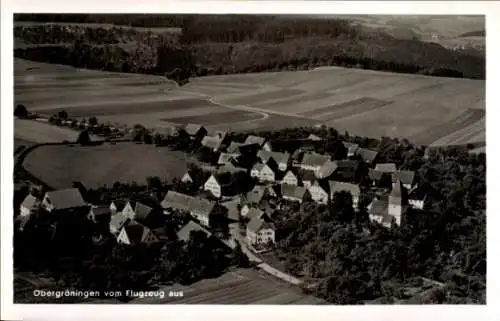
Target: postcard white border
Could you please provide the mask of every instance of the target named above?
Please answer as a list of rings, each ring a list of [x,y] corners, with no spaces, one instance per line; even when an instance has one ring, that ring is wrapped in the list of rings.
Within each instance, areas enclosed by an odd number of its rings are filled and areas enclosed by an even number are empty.
[[[99,319],[141,320],[158,319],[191,320],[219,320],[236,318],[246,320],[266,319],[301,320],[357,320],[361,319],[380,320],[448,320],[492,319],[499,314],[494,303],[499,302],[498,254],[499,234],[495,229],[499,226],[500,204],[495,201],[498,194],[499,168],[495,166],[499,149],[498,128],[494,121],[500,118],[499,110],[500,64],[497,60],[500,56],[499,39],[500,24],[499,5],[496,1],[420,1],[249,1],[199,1],[105,0],[68,1],[46,0],[42,1],[24,0],[2,0],[1,13],[1,97],[2,101],[1,116],[1,234],[1,316],[2,320],[76,320]],[[95,305],[91,307],[84,305],[12,305],[12,210],[13,188],[12,180],[13,168],[13,117],[12,113],[13,97],[12,12],[81,13],[257,13],[306,14],[414,14],[487,14],[487,107],[488,167],[487,171],[488,191],[488,287],[487,294],[488,306],[360,306],[350,307],[328,306],[309,307],[305,306],[155,306],[123,305]]]

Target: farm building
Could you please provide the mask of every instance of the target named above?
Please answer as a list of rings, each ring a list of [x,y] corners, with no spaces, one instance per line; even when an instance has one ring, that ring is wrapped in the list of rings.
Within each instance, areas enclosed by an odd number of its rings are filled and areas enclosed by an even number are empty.
[[[246,210],[244,215],[242,212],[242,216],[246,217],[250,220],[254,219],[255,218],[261,218],[264,214],[264,212],[258,208],[253,207],[249,207],[247,212]]]
[[[211,175],[203,185],[203,189],[210,192],[214,197],[219,198],[225,196],[229,196],[237,194],[242,187],[243,182],[242,179],[247,174],[243,171],[238,170],[234,171],[225,171],[219,170]]]
[[[28,216],[40,208],[40,200],[38,199],[34,196],[30,194],[26,196],[26,197],[23,201],[20,206],[20,215],[23,216]]]
[[[360,162],[356,160],[335,160],[336,168],[334,174],[335,179],[336,179],[348,182],[352,182],[357,181],[359,176],[360,166]]]
[[[215,203],[209,200],[190,196],[173,191],[169,191],[160,205],[164,208],[164,213],[167,214],[173,209],[189,213],[195,218],[202,224],[206,226],[210,226],[212,219],[213,215],[215,215]]]
[[[138,220],[143,221],[145,220],[153,213],[154,209],[152,206],[149,206],[140,201],[137,201],[132,200],[128,201],[122,212],[123,214],[131,220]]]
[[[257,178],[260,182],[264,183],[269,182],[271,183],[276,181],[276,174],[278,171],[278,166],[275,161],[271,158],[264,164],[258,163],[255,164],[251,170],[250,175],[252,177]]]
[[[218,137],[208,136],[204,136],[201,142],[201,145],[204,147],[209,149],[213,152],[218,152],[221,147],[222,143],[222,139],[221,139]]]
[[[89,211],[87,218],[91,221],[95,223],[109,223],[111,218],[111,210],[109,206],[101,205],[99,206],[92,206]]]
[[[360,190],[359,186],[351,183],[347,183],[338,181],[329,181],[329,185],[330,195],[331,199],[333,199],[335,194],[336,193],[344,191],[350,193],[352,197],[353,207],[356,208],[358,207],[359,199],[361,193]]]
[[[259,185],[255,185],[253,189],[245,194],[242,199],[242,204],[260,204],[269,194],[269,190],[267,186]]]
[[[310,153],[306,153],[303,155],[300,167],[305,170],[309,170],[314,172],[317,173],[326,162],[330,160],[330,156],[326,155],[319,154],[312,152]]]
[[[42,202],[42,206],[46,211],[51,212],[60,212],[74,210],[82,210],[89,206],[84,200],[80,192],[77,188],[70,188],[68,189],[58,190],[54,191],[46,192],[43,198]]]
[[[120,212],[119,213],[112,215],[110,221],[109,225],[110,233],[114,235],[117,235],[121,230],[130,220],[129,218]]]
[[[290,185],[282,184],[281,187],[281,194],[283,199],[295,202],[303,203],[302,202],[307,200],[309,196],[309,193],[305,187],[299,186]]]
[[[265,245],[269,243],[275,243],[275,229],[274,225],[266,216],[260,217],[256,216],[248,223],[246,231],[246,237],[249,244],[254,245]]]
[[[121,244],[131,245],[144,244],[150,244],[154,243],[158,241],[158,239],[149,228],[137,222],[133,221],[131,223],[123,227],[122,228],[117,238],[117,242]]]
[[[324,179],[329,177],[333,175],[337,169],[338,167],[337,163],[338,162],[329,160],[323,164],[319,170],[320,171],[315,172],[316,178],[320,179]]]
[[[271,157],[278,165],[278,169],[281,171],[286,171],[289,165],[290,159],[290,154],[286,153],[276,152],[261,150],[257,153],[257,156],[263,163],[267,163]]]
[[[299,180],[297,175],[291,170],[289,170],[284,176],[281,182],[283,184],[293,185],[298,186],[299,184]]]
[[[328,189],[325,185],[324,182],[315,181],[308,189],[310,196],[311,194],[311,199],[315,202],[321,204],[326,204],[328,203],[329,197]]]
[[[226,152],[230,154],[241,154],[240,147],[244,146],[246,144],[232,141],[230,144],[227,148]]]

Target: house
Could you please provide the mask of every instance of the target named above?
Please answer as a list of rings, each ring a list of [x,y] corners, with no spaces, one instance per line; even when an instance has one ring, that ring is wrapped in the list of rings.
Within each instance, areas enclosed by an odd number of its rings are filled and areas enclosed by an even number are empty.
[[[391,174],[397,171],[396,165],[393,163],[379,163],[375,165],[375,167],[374,171],[383,173],[387,173]]]
[[[87,218],[91,221],[95,223],[102,222],[109,223],[111,218],[111,210],[109,206],[101,205],[99,206],[92,206],[89,211]]]
[[[26,197],[23,201],[20,206],[20,215],[24,217],[24,216],[28,216],[40,208],[40,200],[38,199],[34,196],[30,194],[26,196]]]
[[[408,201],[410,206],[414,208],[414,209],[423,210],[427,196],[424,189],[422,188],[416,188],[411,191],[408,197]]]
[[[330,160],[330,156],[329,155],[325,155],[314,153],[316,152],[312,152],[310,153],[306,153],[304,154],[301,162],[300,167],[301,168],[305,170],[310,170],[314,172],[318,172],[325,163]]]
[[[299,180],[297,176],[295,175],[293,171],[289,170],[284,176],[281,182],[283,184],[293,185],[298,186],[299,184]]]
[[[194,197],[173,191],[169,191],[160,205],[164,208],[164,213],[167,214],[173,209],[189,213],[204,225],[209,226],[211,225],[211,221],[214,215],[216,215],[215,208],[215,202],[205,199]]]
[[[177,232],[177,235],[178,239],[184,242],[188,242],[189,241],[191,236],[191,232],[201,232],[205,234],[207,238],[209,238],[213,235],[210,232],[198,224],[193,221],[189,221],[188,223]]]
[[[246,237],[249,244],[254,245],[265,245],[269,243],[275,243],[275,227],[273,223],[265,216],[261,217],[255,217],[247,224],[246,233]]]
[[[309,188],[313,184],[316,179],[316,174],[314,171],[310,170],[300,169],[298,172],[298,176],[302,184],[305,188]]]
[[[343,142],[344,147],[347,148],[347,157],[352,157],[356,155],[359,149],[359,145],[354,143],[347,142]]]
[[[379,199],[374,200],[369,213],[371,219],[381,223],[386,226],[389,226],[393,223],[397,225],[401,225],[402,217],[406,210],[408,203],[408,197],[406,189],[403,187],[402,183],[398,181],[395,185],[388,197],[384,196]]]
[[[324,185],[319,182],[320,181],[315,181],[308,189],[309,194],[311,195],[311,199],[315,202],[321,204],[328,204],[329,197],[329,193],[328,193],[326,188],[321,185]]]
[[[127,205],[127,201],[123,199],[119,199],[112,201],[109,207],[111,211],[112,214],[115,214],[119,212],[123,211],[124,207]]]
[[[353,182],[357,181],[359,176],[360,162],[356,160],[335,160],[336,168],[334,172],[334,175],[336,179],[348,182]]]
[[[159,241],[159,240],[148,227],[145,226],[134,221],[131,222],[131,223],[123,227],[122,228],[117,238],[117,242],[121,244],[131,245],[146,244],[151,244]]]
[[[264,151],[271,152],[273,151],[271,143],[268,141],[266,142],[262,145],[262,150]]]
[[[259,145],[257,146],[261,147],[265,144],[266,140],[265,138],[253,135],[248,135],[244,143],[244,144],[248,145],[253,144]]]
[[[189,172],[188,171],[182,176],[181,181],[182,182],[186,184],[193,183],[193,179]]]
[[[283,199],[290,201],[297,202],[301,203],[306,200],[309,196],[307,189],[307,188],[300,186],[298,186],[282,184],[281,187],[281,194]]]
[[[331,199],[333,200],[335,193],[341,192],[344,191],[350,193],[352,197],[353,207],[356,208],[358,207],[359,199],[361,193],[360,190],[359,186],[351,183],[342,182],[338,181],[329,181],[329,185],[330,195]]]
[[[271,158],[277,163],[279,172],[280,171],[286,171],[289,165],[290,159],[290,154],[286,153],[276,152],[261,150],[257,153],[257,158],[259,158],[262,162],[263,163],[267,163]]]
[[[358,148],[356,154],[357,155],[365,162],[370,164],[374,162],[376,159],[378,155],[378,153],[379,152],[368,149],[362,148]]]
[[[372,203],[369,207],[369,218],[371,221],[379,223],[388,228],[392,226],[394,220],[392,216],[388,215],[388,199],[384,197],[379,199],[374,199]]]
[[[222,197],[222,187],[218,180],[214,174],[212,174],[204,184],[204,190],[209,191],[216,197],[218,198]]]
[[[187,124],[184,128],[185,132],[192,138],[190,139],[201,139],[205,136],[206,136],[208,132],[207,131],[202,125],[196,124]]]
[[[414,187],[415,181],[415,172],[413,171],[404,170],[400,170],[393,173],[392,174],[392,178],[393,188],[396,183],[396,182],[400,181],[406,189],[410,190]]]
[[[110,221],[109,225],[109,229],[111,234],[116,235],[120,232],[123,227],[130,222],[130,219],[126,216],[120,212],[119,213],[112,215]]]
[[[84,200],[80,192],[77,188],[71,188],[59,190],[46,192],[43,198],[41,205],[46,211],[51,212],[60,212],[74,210],[82,210],[87,208],[88,204]]]
[[[240,147],[244,146],[246,144],[232,141],[230,144],[227,148],[226,152],[230,154],[241,154]]]

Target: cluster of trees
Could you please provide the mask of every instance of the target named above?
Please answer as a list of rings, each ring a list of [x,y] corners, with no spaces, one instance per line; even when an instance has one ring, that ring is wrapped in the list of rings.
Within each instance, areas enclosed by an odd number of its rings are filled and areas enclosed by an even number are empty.
[[[485,58],[447,49],[437,44],[414,40],[398,40],[386,35],[367,33],[344,20],[262,16],[193,16],[175,17],[167,16],[168,24],[178,24],[183,30],[179,39],[168,36],[156,41],[156,33],[147,33],[137,46],[117,44],[100,46],[82,36],[67,46],[46,46],[23,48],[15,51],[16,56],[30,59],[104,70],[145,73],[164,74],[182,84],[192,75],[221,74],[309,69],[319,66],[329,65],[406,73],[413,73],[438,76],[485,79]],[[32,39],[39,33],[46,33],[37,29],[50,27],[38,26],[18,34],[20,39]],[[47,31],[47,44],[59,43],[64,40],[51,41],[58,34]],[[74,42],[84,43],[76,46]]]

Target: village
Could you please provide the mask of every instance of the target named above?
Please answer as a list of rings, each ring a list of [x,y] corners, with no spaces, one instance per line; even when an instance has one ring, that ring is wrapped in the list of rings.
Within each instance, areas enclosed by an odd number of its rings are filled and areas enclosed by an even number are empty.
[[[188,241],[193,231],[202,232],[209,238],[218,239],[220,245],[231,250],[239,245],[252,262],[263,263],[258,254],[271,251],[279,235],[275,222],[280,220],[280,211],[309,202],[328,207],[338,193],[347,193],[352,200],[353,211],[367,213],[371,222],[390,228],[404,224],[406,210],[410,207],[417,211],[423,209],[426,196],[418,184],[414,171],[398,169],[394,163],[377,163],[377,151],[363,148],[357,144],[345,141],[335,154],[317,152],[325,143],[325,138],[312,133],[305,139],[299,139],[299,147],[292,152],[283,148],[283,143],[255,135],[247,135],[243,141],[236,141],[228,132],[216,131],[209,136],[207,129],[198,124],[188,124],[182,127],[171,127],[152,130],[143,129],[122,132],[121,138],[128,136],[137,143],[155,143],[157,147],[179,143],[194,149],[205,166],[187,168],[176,188],[166,191],[162,200],[152,196],[138,197],[123,197],[93,204],[86,199],[84,187],[69,187],[64,189],[28,194],[21,203],[16,220],[21,222],[20,227],[42,211],[56,218],[85,217],[90,222],[99,226],[99,231],[113,235],[118,243],[132,246],[140,244],[158,244],[165,240],[162,227],[167,217],[181,213],[185,216],[187,224],[178,227],[177,235],[180,241]],[[60,119],[54,116],[49,120],[54,125],[72,127],[81,131],[79,138],[104,127],[95,121],[80,122]],[[291,283],[300,284],[300,280],[268,265],[266,271]],[[98,131],[99,136],[116,139],[118,130]]]

